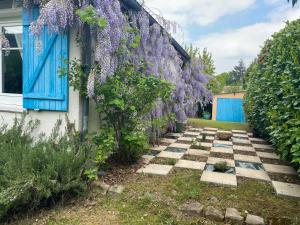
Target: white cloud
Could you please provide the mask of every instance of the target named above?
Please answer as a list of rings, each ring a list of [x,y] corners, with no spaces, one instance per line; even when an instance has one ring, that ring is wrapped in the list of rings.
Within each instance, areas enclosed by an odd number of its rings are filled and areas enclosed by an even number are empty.
[[[261,47],[266,39],[268,39],[273,33],[278,31],[284,27],[286,20],[293,20],[299,18],[300,13],[300,9],[293,9],[284,6],[276,9],[269,15],[270,21],[262,23],[258,23],[233,30],[229,30],[224,32],[208,34],[208,35],[195,42],[195,45],[201,48],[207,47],[212,53],[216,64],[217,72],[222,72],[231,70],[237,63],[239,59],[243,59],[245,63],[249,65],[259,52]]]
[[[216,0],[174,0],[170,1],[164,0],[144,0],[147,7],[148,7],[153,11],[157,13],[162,13],[165,18],[176,21],[183,26],[194,24],[195,25],[207,25],[212,23],[216,21],[223,16],[227,15],[231,15],[235,13],[246,9],[255,4],[255,0]]]

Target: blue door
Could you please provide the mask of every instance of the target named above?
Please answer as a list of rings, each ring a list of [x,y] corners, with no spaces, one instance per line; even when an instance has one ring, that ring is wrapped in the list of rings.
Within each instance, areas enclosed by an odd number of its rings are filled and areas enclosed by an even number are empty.
[[[216,114],[217,121],[236,122],[241,122],[241,123],[245,122],[245,119],[243,107],[243,101],[242,99],[226,98],[218,98],[217,103],[217,116]]]

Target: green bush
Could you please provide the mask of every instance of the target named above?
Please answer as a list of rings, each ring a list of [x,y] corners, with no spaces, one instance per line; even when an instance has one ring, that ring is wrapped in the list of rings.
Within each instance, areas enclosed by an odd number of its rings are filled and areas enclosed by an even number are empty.
[[[59,133],[61,121],[58,121],[49,139],[42,136],[37,140],[31,139],[31,134],[38,125],[38,121],[31,121],[25,124],[25,116],[21,119],[15,119],[14,125],[10,128],[3,126],[0,130],[0,220],[2,220],[8,215],[20,210],[25,207],[33,209],[41,204],[47,204],[66,194],[76,194],[86,189],[86,183],[83,178],[84,171],[87,165],[86,162],[89,157],[95,157],[90,152],[93,147],[90,143],[82,143],[80,139],[80,135],[76,132],[72,124],[67,121],[67,126],[66,135],[60,137]]]
[[[255,130],[260,136],[267,137],[276,147],[281,156],[292,163],[296,167],[300,173],[300,85],[300,19],[288,24],[283,30],[273,35],[271,39],[266,42],[256,62],[252,64],[248,73],[247,82],[247,88],[245,100],[245,108],[248,120],[253,126]]]

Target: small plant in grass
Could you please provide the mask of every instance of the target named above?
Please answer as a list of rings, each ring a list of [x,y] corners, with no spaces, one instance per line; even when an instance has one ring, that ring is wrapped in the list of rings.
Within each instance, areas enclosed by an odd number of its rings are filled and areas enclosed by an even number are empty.
[[[218,172],[222,172],[222,173],[226,172],[229,168],[228,163],[224,161],[220,162],[219,162],[214,165],[215,171]]]

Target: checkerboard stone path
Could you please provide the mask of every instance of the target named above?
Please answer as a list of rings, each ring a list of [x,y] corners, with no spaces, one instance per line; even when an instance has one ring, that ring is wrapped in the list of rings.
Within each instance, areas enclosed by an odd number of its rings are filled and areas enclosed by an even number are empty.
[[[151,153],[143,156],[145,165],[136,172],[139,173],[166,176],[175,168],[180,168],[196,170],[201,174],[200,182],[207,182],[219,185],[238,186],[238,178],[247,178],[254,179],[270,183],[278,195],[286,196],[300,199],[300,180],[297,182],[297,172],[291,167],[280,161],[280,157],[276,154],[274,148],[262,139],[253,137],[253,134],[242,130],[231,130],[232,137],[229,141],[218,140],[218,133],[225,132],[217,129],[207,127],[203,128],[198,128],[188,127],[184,133],[171,133],[161,140],[162,145],[151,148]],[[232,173],[224,173],[214,172],[209,169],[216,163],[226,161]],[[150,163],[157,158],[166,160],[170,159],[175,162],[175,166],[169,165],[163,165]],[[287,176],[292,176],[292,181],[297,183],[289,183],[279,177],[284,177]]]

